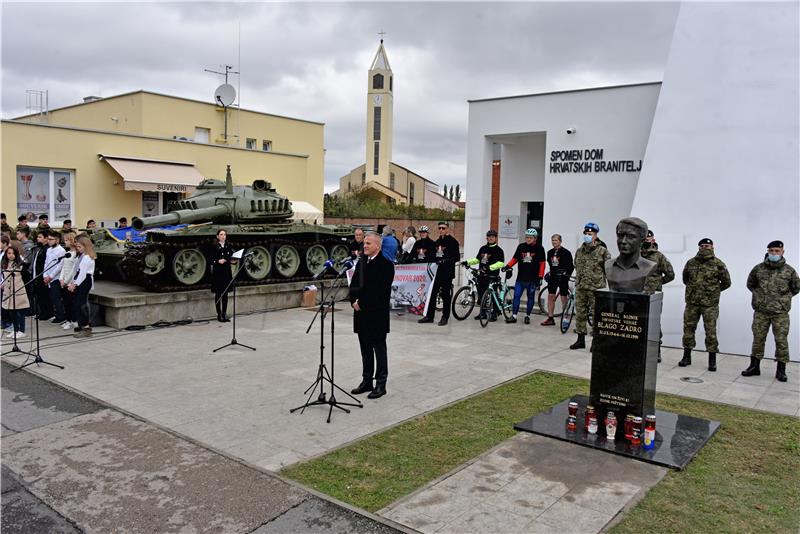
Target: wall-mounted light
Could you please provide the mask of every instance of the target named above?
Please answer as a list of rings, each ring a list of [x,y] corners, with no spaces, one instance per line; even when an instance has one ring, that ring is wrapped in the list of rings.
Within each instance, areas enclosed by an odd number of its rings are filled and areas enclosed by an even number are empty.
[[[575,127],[571,127],[566,129],[566,133],[570,135],[573,134],[575,134],[577,130]]]
[[[118,123],[119,122],[119,118],[117,117],[111,117],[111,121],[116,122],[114,123]]]

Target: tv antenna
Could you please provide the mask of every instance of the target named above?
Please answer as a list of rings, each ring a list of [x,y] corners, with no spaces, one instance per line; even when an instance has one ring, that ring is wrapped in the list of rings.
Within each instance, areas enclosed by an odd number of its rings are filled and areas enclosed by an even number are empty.
[[[230,65],[224,65],[224,72],[216,71],[209,69],[203,69],[207,72],[223,75],[225,78],[225,83],[221,85],[215,90],[214,97],[214,102],[223,108],[224,114],[224,133],[223,137],[227,143],[228,135],[228,116],[227,109],[236,100],[236,91],[234,87],[228,83],[229,74],[239,74],[239,71],[232,71],[233,67]]]

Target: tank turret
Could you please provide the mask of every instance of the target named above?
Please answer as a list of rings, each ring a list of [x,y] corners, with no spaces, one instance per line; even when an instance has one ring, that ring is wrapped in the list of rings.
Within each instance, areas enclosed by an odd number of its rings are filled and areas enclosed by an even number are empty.
[[[237,283],[241,285],[307,280],[321,271],[327,259],[343,260],[350,254],[346,242],[352,235],[352,227],[315,224],[292,221],[293,211],[289,199],[277,192],[267,180],[255,179],[250,186],[234,186],[229,165],[224,180],[204,179],[190,197],[170,202],[167,214],[133,220],[135,230],[146,230],[146,238],[141,242],[121,241],[107,233],[94,236],[104,273],[158,291],[196,289],[210,287],[210,281],[207,257],[218,231],[224,228],[229,243],[236,249],[246,249],[245,259]],[[169,229],[163,226],[188,225]]]

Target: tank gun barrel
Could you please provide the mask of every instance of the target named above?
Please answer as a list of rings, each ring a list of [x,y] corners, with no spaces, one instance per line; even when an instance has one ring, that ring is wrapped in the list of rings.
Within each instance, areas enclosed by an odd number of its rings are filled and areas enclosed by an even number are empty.
[[[225,204],[219,204],[209,207],[194,209],[188,209],[176,210],[163,215],[142,218],[133,220],[133,225],[134,229],[139,230],[161,226],[183,224],[214,219],[218,217],[223,217],[231,215],[231,207]]]

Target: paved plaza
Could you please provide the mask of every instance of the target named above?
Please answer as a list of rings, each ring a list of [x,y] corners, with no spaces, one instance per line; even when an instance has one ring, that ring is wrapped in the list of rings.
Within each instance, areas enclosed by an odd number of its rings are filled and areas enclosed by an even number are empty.
[[[375,432],[539,369],[588,378],[590,373],[590,352],[568,350],[574,335],[562,335],[557,329],[538,326],[538,316],[533,325],[493,323],[483,330],[472,318],[443,327],[417,324],[415,315],[393,315],[389,346],[390,371],[387,396],[375,401],[360,397],[365,406],[348,414],[335,410],[330,424],[326,424],[327,407],[311,407],[301,414],[288,411],[306,401],[303,392],[315,378],[319,359],[319,325],[304,334],[314,312],[302,308],[241,316],[237,321],[237,340],[257,347],[256,352],[233,346],[215,353],[211,350],[231,340],[231,323],[199,322],[184,326],[127,333],[98,329],[93,339],[77,341],[49,325],[43,326],[42,354],[47,360],[67,366],[64,370],[43,366],[30,368],[33,372],[219,452],[271,471],[327,452]],[[616,496],[606,509],[586,511],[593,524],[580,531],[598,531],[664,475],[661,469],[535,436],[518,436],[383,511],[387,518],[423,532],[492,531],[488,517],[508,518],[508,530],[553,530],[578,510],[584,494]],[[698,352],[694,366],[677,368],[681,350],[664,349],[658,377],[658,391],[796,416],[800,415],[800,364],[790,363],[788,384],[774,380],[774,361],[764,362],[762,377],[745,378],[738,375],[748,361],[742,356],[720,355],[717,373],[709,373],[703,364],[704,354]],[[360,381],[360,358],[349,306],[340,302],[336,316],[335,381],[348,391]],[[617,462],[633,465],[614,476],[576,483],[552,478],[564,456],[600,455],[602,463]],[[329,368],[330,332],[325,333],[326,361]],[[6,361],[21,364],[24,356],[5,356]],[[474,491],[486,492],[497,495],[482,495],[476,504]],[[682,377],[700,378],[702,383],[685,382]],[[444,498],[450,504],[430,507]],[[351,401],[339,391],[339,401]],[[570,477],[569,469],[557,476]]]

